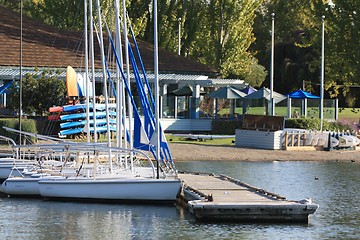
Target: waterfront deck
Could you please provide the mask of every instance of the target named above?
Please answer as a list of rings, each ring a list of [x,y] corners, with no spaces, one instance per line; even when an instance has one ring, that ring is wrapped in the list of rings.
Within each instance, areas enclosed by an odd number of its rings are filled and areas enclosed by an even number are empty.
[[[200,174],[180,173],[179,178],[183,181],[184,185],[181,197],[181,200],[186,203],[189,210],[198,220],[217,221],[240,221],[251,222],[256,221],[265,222],[295,222],[308,223],[309,219],[309,215],[314,213],[319,206],[311,203],[311,200],[297,201],[288,201],[282,196],[251,186],[236,179],[223,175],[218,176],[211,174]]]

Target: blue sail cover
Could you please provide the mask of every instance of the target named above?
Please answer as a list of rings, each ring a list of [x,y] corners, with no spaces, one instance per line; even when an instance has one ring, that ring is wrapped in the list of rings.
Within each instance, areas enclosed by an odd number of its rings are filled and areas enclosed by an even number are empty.
[[[10,88],[14,81],[12,81],[8,83],[1,86],[0,89],[0,95],[6,93],[8,93],[8,89]]]
[[[308,92],[304,91],[300,89],[298,90],[288,94],[286,95],[290,98],[297,99],[318,99],[321,97],[312,94]]]
[[[174,169],[173,160],[166,139],[160,126],[159,131],[161,135],[160,140],[160,156],[157,158],[155,145],[150,143],[150,140],[153,138],[155,130],[155,120],[153,110],[150,106],[153,105],[153,100],[151,97],[151,104],[150,103],[147,94],[151,95],[151,89],[147,89],[147,93],[145,90],[143,85],[148,86],[148,83],[143,83],[137,66],[136,61],[131,48],[130,44],[128,45],[129,51],[129,56],[132,65],[137,87],[144,116],[144,122],[141,121],[137,106],[134,100],[130,87],[127,82],[123,70],[119,67],[120,72],[122,77],[124,81],[126,91],[130,97],[133,106],[134,114],[134,147],[138,149],[147,150],[151,152],[156,159],[160,159],[162,163],[166,166],[169,162]],[[114,42],[110,33],[109,35],[110,42],[116,61],[117,65],[121,66],[116,50]],[[144,74],[145,77],[145,71]]]
[[[152,106],[149,101],[149,99],[145,90],[144,85],[148,87],[148,84],[144,83],[141,78],[130,44],[128,45],[129,51],[129,55],[134,73],[135,78],[138,91],[140,98],[144,116],[144,123],[140,126],[135,124],[134,128],[139,127],[143,127],[144,130],[149,140],[151,140],[155,137],[155,126],[156,122],[155,117],[153,112],[154,110],[150,107]],[[161,125],[159,131],[160,135],[160,158],[162,161],[171,162],[172,164],[172,157],[165,137],[162,130]],[[138,141],[138,137],[142,135],[135,135],[134,142],[134,147],[139,146],[137,145],[143,146],[144,144]],[[156,157],[155,152],[155,146],[156,142],[149,144],[152,146],[153,152],[154,157]],[[151,95],[151,89],[148,89],[148,94]],[[144,81],[147,81],[146,77]]]

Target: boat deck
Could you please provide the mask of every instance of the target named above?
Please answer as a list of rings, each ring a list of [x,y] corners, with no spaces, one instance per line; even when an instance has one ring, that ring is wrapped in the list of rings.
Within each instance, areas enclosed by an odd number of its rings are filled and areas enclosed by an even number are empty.
[[[309,215],[315,212],[319,205],[313,204],[309,201],[288,201],[282,196],[251,186],[236,179],[223,175],[218,176],[211,174],[200,174],[180,173],[179,177],[184,184],[181,199],[186,203],[189,210],[198,220],[222,221],[248,221],[293,222],[300,222],[307,223],[309,219]]]

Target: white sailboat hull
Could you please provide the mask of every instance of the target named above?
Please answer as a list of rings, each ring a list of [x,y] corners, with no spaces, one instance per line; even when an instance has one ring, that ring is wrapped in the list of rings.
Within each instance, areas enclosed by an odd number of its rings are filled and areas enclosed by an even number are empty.
[[[90,200],[108,200],[131,201],[175,201],[182,185],[178,179],[134,179],[71,179],[39,180],[39,188],[41,196],[48,198],[64,198]]]
[[[12,176],[13,177],[23,176],[21,172],[26,168],[32,165],[33,165],[34,161],[32,160],[27,160],[15,159],[11,157],[9,158],[1,158],[0,161],[0,181],[2,181]]]
[[[11,163],[1,163],[0,166],[0,180],[2,181],[8,178],[10,175],[15,177],[17,176],[21,176],[21,173],[19,172],[23,171],[26,166],[27,165],[20,166],[22,165],[18,166],[18,164],[15,168],[15,165]]]
[[[8,195],[40,195],[38,185],[38,179],[34,178],[7,178],[2,184],[0,188],[0,191]]]
[[[35,178],[31,177],[12,177],[5,180],[0,187],[0,191],[8,195],[13,196],[40,196],[38,181],[41,180],[51,178],[55,178],[55,176],[50,176],[46,177],[39,177]]]

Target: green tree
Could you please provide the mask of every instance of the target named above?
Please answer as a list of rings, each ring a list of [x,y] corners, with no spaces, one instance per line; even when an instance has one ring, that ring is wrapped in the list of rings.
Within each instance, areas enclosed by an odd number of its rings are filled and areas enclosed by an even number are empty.
[[[259,88],[262,84],[265,78],[266,78],[267,72],[265,68],[257,62],[259,61],[256,58],[252,57],[250,61],[250,64],[247,65],[247,69],[245,69],[244,78],[245,82],[249,84],[251,86]]]
[[[64,103],[65,98],[66,94],[66,90],[65,81],[60,79],[58,73],[51,71],[42,71],[41,73],[33,74],[26,74],[22,81],[22,109],[25,113],[30,114],[34,112],[38,115],[43,115],[43,113],[47,111],[50,106],[57,105]],[[9,107],[16,109],[18,109],[19,103],[19,80],[12,87],[9,96],[10,100]]]
[[[255,16],[255,10],[261,5],[262,1],[248,0],[243,1],[229,0],[225,0],[219,1],[211,0],[206,7],[206,22],[204,22],[204,28],[200,33],[197,43],[200,47],[199,51],[203,52],[203,57],[199,58],[203,63],[215,66],[221,72],[224,77],[242,77],[247,74],[248,65],[255,63],[252,60],[253,56],[249,49],[251,43],[255,41],[252,27]]]
[[[159,46],[173,52],[177,52],[178,46],[178,27],[180,18],[181,32],[181,54],[217,68],[224,78],[249,78],[252,70],[256,69],[256,77],[262,77],[266,75],[265,71],[258,75],[262,68],[254,57],[254,53],[248,50],[255,39],[252,26],[255,16],[255,11],[266,0],[246,0],[242,1],[230,0],[201,0],[197,1],[189,0],[158,0],[158,6]],[[83,2],[59,0],[27,0],[25,5],[30,15],[55,26],[68,29],[83,29]],[[134,32],[138,38],[152,43],[153,37],[152,1],[127,0],[127,8]],[[114,12],[112,0],[101,0],[102,13],[108,20],[109,27],[113,27]],[[263,78],[256,81],[263,81]]]
[[[315,46],[317,39],[317,28],[316,19],[312,18],[312,0],[296,1],[273,0],[265,2],[257,11],[257,16],[254,23],[254,30],[256,41],[252,44],[251,49],[258,54],[256,55],[262,65],[270,72],[271,43],[272,13],[275,13],[274,19],[275,25],[275,29],[274,33],[275,39],[274,78],[274,90],[285,93],[301,88],[303,86],[303,82],[312,83],[315,90],[319,81],[319,50]],[[269,77],[264,83],[265,87],[270,85]],[[308,90],[312,90],[309,86]]]
[[[30,16],[38,19],[47,24],[55,26],[59,28],[64,29],[83,30],[84,26],[84,1],[54,0],[23,0],[24,9],[24,13]],[[112,9],[113,7],[113,0],[100,0],[101,9],[104,16],[109,16],[109,20],[115,16],[107,13],[113,13]],[[93,1],[94,18],[97,18],[96,2]],[[8,0],[1,0],[4,1],[10,1]]]
[[[197,1],[159,0],[158,6],[159,46],[173,52],[177,52],[178,46],[178,27],[180,18],[181,32],[181,54],[194,59],[211,66],[215,66],[221,73],[224,77],[241,78],[249,78],[252,73],[254,73],[253,78],[258,77],[257,81],[262,82],[266,74],[265,69],[261,67],[248,49],[251,44],[255,39],[252,32],[252,25],[255,14],[255,10],[260,6],[262,1],[249,0],[240,2],[235,0],[213,1]],[[150,42],[153,40],[153,36],[152,1],[131,1],[128,9],[129,15],[134,25],[133,27],[140,38]]]
[[[338,0],[330,5],[316,5],[317,13],[318,12],[325,16],[325,39],[326,43],[325,48],[325,60],[326,72],[325,77],[326,87],[332,96],[338,96],[341,92],[344,96],[348,93],[350,85],[360,85],[360,70],[359,66],[360,60],[360,51],[356,50],[359,49],[360,29],[360,14],[358,11],[360,8],[360,2],[356,0],[350,0],[346,1],[342,0]]]
[[[82,29],[84,25],[84,11],[83,7],[84,5],[83,1],[54,0],[29,0],[24,3],[24,8],[28,14],[32,17],[36,18],[47,24],[55,26],[64,29]]]
[[[360,7],[360,2],[356,0],[336,0],[331,1],[325,0],[313,0],[295,1],[274,0],[265,2],[259,9],[255,20],[254,29],[256,40],[252,45],[251,49],[257,52],[257,57],[262,65],[267,67],[270,66],[270,52],[271,40],[270,36],[271,22],[271,13],[275,12],[275,73],[274,82],[275,90],[282,92],[287,92],[303,86],[301,81],[311,82],[313,90],[318,94],[321,62],[322,20],[322,16],[325,15],[325,93],[332,97],[336,97],[347,94],[351,86],[360,83],[359,77],[360,71],[359,65],[360,51],[353,50],[358,48],[358,40],[360,36],[360,17],[357,11]]]

